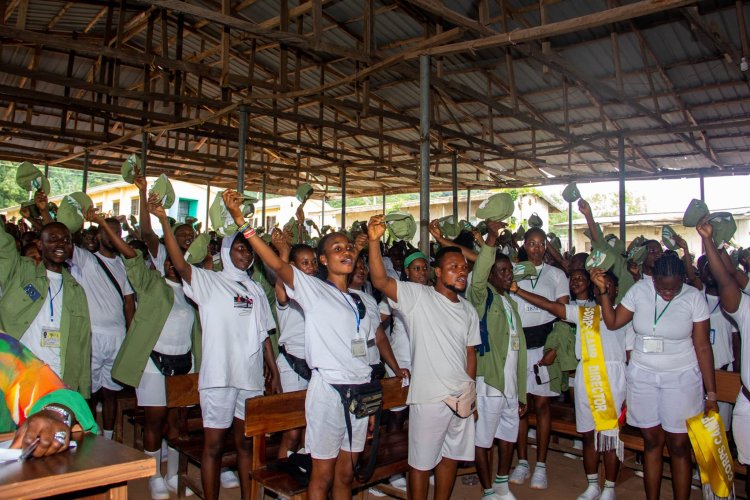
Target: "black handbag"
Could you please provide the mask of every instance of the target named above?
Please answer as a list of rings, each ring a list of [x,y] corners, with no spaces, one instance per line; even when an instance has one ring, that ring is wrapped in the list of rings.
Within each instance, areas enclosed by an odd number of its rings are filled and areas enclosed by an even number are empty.
[[[156,351],[152,351],[150,354],[150,358],[154,363],[162,375],[166,376],[183,375],[189,373],[192,368],[192,355],[191,351],[180,355],[169,355],[160,353]]]

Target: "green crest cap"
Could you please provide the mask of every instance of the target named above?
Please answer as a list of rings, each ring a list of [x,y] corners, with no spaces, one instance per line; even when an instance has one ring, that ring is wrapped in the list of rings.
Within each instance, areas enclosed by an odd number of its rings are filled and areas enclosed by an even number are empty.
[[[615,255],[614,251],[601,251],[597,249],[594,249],[586,260],[584,269],[589,270],[592,268],[599,268],[605,271],[609,270],[615,264]]]
[[[537,228],[541,228],[543,224],[543,220],[539,217],[537,213],[533,213],[530,218],[529,216],[528,222],[531,227]]]
[[[696,199],[692,199],[689,204],[683,216],[683,225],[686,227],[696,227],[699,221],[704,217],[709,214],[709,210],[706,204],[702,200]]]
[[[185,258],[188,263],[195,265],[204,261],[208,253],[208,246],[210,242],[210,238],[207,233],[202,233],[196,237],[190,245],[185,253]]]
[[[29,162],[23,162],[18,167],[16,175],[16,182],[21,188],[27,191],[35,191],[42,190],[49,196],[51,187],[48,179],[38,168]]]
[[[142,171],[142,166],[140,157],[136,154],[132,154],[121,164],[121,175],[124,180],[129,183],[133,184],[136,176],[140,175]]]
[[[613,250],[619,254],[623,254],[627,252],[626,251],[625,245],[616,235],[612,234],[608,234],[604,239],[604,240]]]
[[[73,233],[78,232],[83,226],[84,218],[83,214],[91,205],[91,201],[89,197],[88,201],[88,206],[84,207],[80,201],[86,201],[79,197],[74,197],[74,195],[82,195],[88,197],[83,193],[72,193],[74,194],[64,196],[61,201],[56,220],[62,223]]]
[[[85,193],[81,192],[75,192],[68,195],[77,201],[82,211],[84,215],[94,203],[89,196]]]
[[[676,240],[677,233],[668,225],[663,225],[661,233],[661,239],[666,248],[673,251],[678,248]]]
[[[296,192],[296,197],[301,203],[305,203],[310,197],[314,191],[313,187],[309,183],[304,183],[299,185]]]
[[[632,251],[637,247],[641,247],[646,240],[642,235],[640,235],[633,239],[630,243],[627,248],[627,252],[629,256]]]
[[[402,212],[393,212],[386,215],[384,219],[387,230],[392,239],[399,241],[402,240],[411,240],[416,233],[417,228],[415,220],[411,214]]]
[[[734,235],[737,229],[736,223],[731,213],[727,212],[716,212],[709,216],[708,221],[713,227],[713,240],[718,249],[719,248],[730,241]]]
[[[477,209],[476,214],[477,219],[486,220],[501,221],[511,216],[514,210],[514,203],[510,193],[496,193],[483,201]]]
[[[628,259],[633,261],[639,265],[643,264],[648,251],[647,247],[642,245],[632,247],[628,254]]]
[[[489,232],[488,231],[487,225],[485,221],[481,221],[476,224],[476,229],[481,235],[485,235]]]
[[[537,272],[536,268],[532,262],[528,261],[521,261],[523,262],[513,263],[513,278],[516,282],[533,277],[537,276]]]
[[[550,240],[550,244],[554,246],[557,250],[558,252],[562,252],[562,244],[560,238],[555,235],[553,235],[553,236]]]
[[[498,240],[502,245],[506,245],[510,243],[512,238],[512,234],[510,230],[506,228],[506,229],[502,230],[498,236]]]
[[[562,196],[565,201],[569,203],[572,203],[582,197],[574,181],[566,186],[562,193]]]
[[[209,220],[213,229],[221,236],[230,236],[237,232],[238,228],[233,218],[227,209],[222,197],[223,191],[219,191],[216,195],[209,208]],[[242,212],[244,217],[254,214],[254,207],[253,203],[258,200],[252,196],[245,194],[242,206]]]
[[[173,187],[166,174],[162,174],[157,178],[149,193],[155,193],[160,201],[165,210],[171,208],[175,200],[175,193]]]
[[[448,215],[437,220],[442,233],[446,238],[451,239],[455,239],[460,234],[463,229],[461,222],[457,220],[457,218],[452,215]]]
[[[517,229],[515,233],[516,241],[519,241],[524,239],[526,230],[525,229],[521,224]]]

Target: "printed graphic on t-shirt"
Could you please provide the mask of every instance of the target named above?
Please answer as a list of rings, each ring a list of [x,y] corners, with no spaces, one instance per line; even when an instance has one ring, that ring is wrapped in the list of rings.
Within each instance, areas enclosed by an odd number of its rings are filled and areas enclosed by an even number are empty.
[[[237,295],[233,299],[234,309],[243,309],[246,311],[240,312],[240,315],[250,314],[252,310],[254,301],[253,302],[253,298]]]

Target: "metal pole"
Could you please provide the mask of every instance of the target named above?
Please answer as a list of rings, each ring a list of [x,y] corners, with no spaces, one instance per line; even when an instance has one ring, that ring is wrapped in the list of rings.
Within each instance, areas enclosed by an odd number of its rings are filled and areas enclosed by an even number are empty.
[[[44,165],[44,174],[49,180],[49,166],[47,162],[45,160]],[[49,194],[48,192],[47,194]]]
[[[341,181],[341,203],[342,201],[341,210],[341,220],[340,227],[343,231],[346,226],[346,168],[341,166],[341,175],[340,173]]]
[[[572,213],[572,203],[569,203],[568,212],[568,252],[570,253],[572,249],[573,234],[572,221],[573,216]]]
[[[322,228],[325,224],[325,209],[327,197],[327,196],[326,192],[325,194],[324,192],[321,205],[321,209],[320,228],[322,232]]]
[[[87,188],[88,175],[89,163],[89,152],[90,151],[86,150],[84,156],[83,174],[82,185],[82,192],[86,194]]]
[[[271,228],[267,227],[266,212],[266,203],[267,181],[267,173],[264,171],[262,174],[262,217],[262,224],[266,231],[266,232],[270,232]]]
[[[469,220],[471,212],[471,190],[467,188],[467,208],[466,206],[467,214],[467,221]]]
[[[248,134],[248,108],[244,105],[240,107],[239,135],[238,142],[238,164],[237,187],[237,191],[240,193],[244,193],[245,179],[245,162],[246,146]]]
[[[705,192],[704,177],[704,173],[700,171],[699,179],[700,193],[700,197],[701,201],[705,202]]]
[[[430,201],[430,173],[429,169],[430,163],[429,151],[430,147],[429,139],[430,127],[430,55],[420,55],[420,62],[420,238],[419,245],[420,249],[425,255],[429,255],[430,242],[429,237],[429,221],[430,213],[429,209]]]
[[[209,210],[211,202],[211,183],[207,181],[206,188],[207,188],[206,195],[205,223],[204,230],[207,233],[209,230],[210,219]]]
[[[146,173],[147,163],[148,139],[148,132],[143,132],[142,136],[141,155],[141,175],[145,177]]]
[[[625,158],[624,137],[620,134],[618,141],[618,157],[619,179],[619,215],[620,239],[624,244],[626,241],[626,206],[625,175]]]
[[[452,156],[452,195],[453,215],[456,220],[458,217],[458,186],[457,163],[457,154],[454,152]]]
[[[382,196],[382,210],[384,215],[386,212],[386,200],[387,194],[386,196],[386,192],[384,189]]]

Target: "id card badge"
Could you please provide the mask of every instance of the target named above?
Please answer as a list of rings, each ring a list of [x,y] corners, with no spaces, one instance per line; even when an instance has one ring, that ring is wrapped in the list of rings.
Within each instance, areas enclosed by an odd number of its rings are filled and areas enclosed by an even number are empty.
[[[713,345],[715,344],[716,330],[716,329],[711,328],[709,331],[710,340],[710,344]]]
[[[40,345],[44,348],[59,348],[61,339],[61,332],[54,330],[43,330]]]
[[[643,336],[643,353],[664,353],[664,338],[657,336]]]
[[[367,352],[367,345],[365,339],[355,339],[351,341],[351,348],[353,357],[357,358],[361,358],[366,356]]]
[[[514,351],[519,351],[520,349],[520,339],[518,335],[512,335],[511,338],[511,349]]]
[[[527,304],[529,303],[525,304],[524,311],[527,313],[533,313],[540,312],[540,309],[537,307],[531,304]]]

